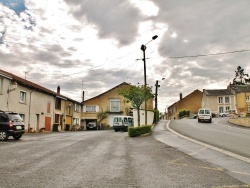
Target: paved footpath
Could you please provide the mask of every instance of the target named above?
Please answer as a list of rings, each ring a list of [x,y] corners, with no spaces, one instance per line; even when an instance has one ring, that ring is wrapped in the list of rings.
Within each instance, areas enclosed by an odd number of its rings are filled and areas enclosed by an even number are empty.
[[[220,188],[229,187],[250,187],[250,164],[244,162],[213,150],[206,147],[190,141],[185,139],[178,135],[171,132],[167,125],[170,121],[162,120],[153,128],[153,137],[157,140],[167,145],[167,147],[172,147],[187,154],[185,157],[173,160],[174,162],[179,164],[188,168],[200,168],[208,172],[214,171],[214,173],[218,173],[222,175],[228,175],[233,179],[241,181],[237,183],[227,183],[223,184],[224,180],[222,178],[219,185],[214,184],[212,187]],[[194,163],[187,164],[184,160],[191,157],[205,164],[197,167]]]

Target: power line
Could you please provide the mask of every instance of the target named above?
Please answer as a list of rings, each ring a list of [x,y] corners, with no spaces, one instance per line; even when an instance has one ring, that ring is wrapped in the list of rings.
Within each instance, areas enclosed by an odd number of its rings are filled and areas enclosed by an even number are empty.
[[[250,51],[250,49],[246,49],[244,50],[240,50],[225,52],[216,53],[208,54],[195,55],[185,56],[172,56],[172,57],[170,56],[166,58],[177,58],[175,59],[180,58],[188,58],[192,57],[190,58],[202,57],[211,56],[222,55],[236,53],[246,52]]]

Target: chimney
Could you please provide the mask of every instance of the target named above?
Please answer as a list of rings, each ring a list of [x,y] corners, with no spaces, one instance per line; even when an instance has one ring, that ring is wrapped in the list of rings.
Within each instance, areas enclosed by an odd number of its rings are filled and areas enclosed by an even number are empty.
[[[85,92],[83,90],[82,95],[82,104],[84,101],[84,96]]]
[[[180,93],[180,100],[182,100],[182,93]]]
[[[60,86],[58,86],[57,89],[57,93],[60,94]]]

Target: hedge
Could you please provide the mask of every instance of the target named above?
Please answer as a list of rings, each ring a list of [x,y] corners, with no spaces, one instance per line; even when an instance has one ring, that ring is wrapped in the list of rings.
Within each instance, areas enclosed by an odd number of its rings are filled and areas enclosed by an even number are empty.
[[[135,137],[143,135],[141,134],[151,133],[151,127],[153,126],[149,125],[148,126],[132,127],[131,126],[128,130],[128,133],[129,137]]]

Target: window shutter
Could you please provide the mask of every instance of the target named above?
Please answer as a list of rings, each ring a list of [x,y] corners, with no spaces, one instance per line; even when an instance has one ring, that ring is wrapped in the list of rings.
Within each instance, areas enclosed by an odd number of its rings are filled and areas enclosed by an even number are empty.
[[[99,106],[96,106],[96,112],[99,112]]]
[[[86,106],[83,106],[83,112],[86,112]]]

